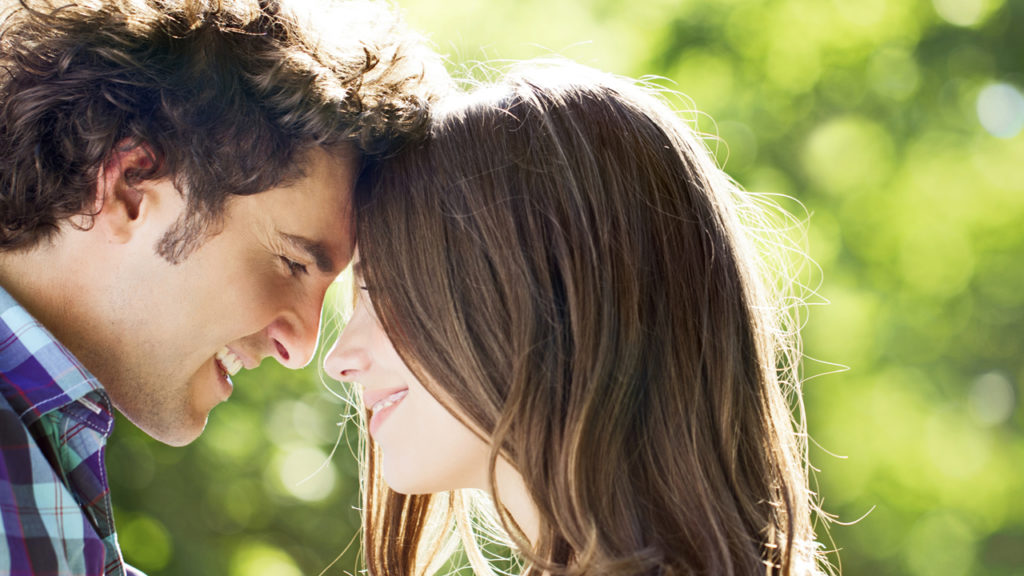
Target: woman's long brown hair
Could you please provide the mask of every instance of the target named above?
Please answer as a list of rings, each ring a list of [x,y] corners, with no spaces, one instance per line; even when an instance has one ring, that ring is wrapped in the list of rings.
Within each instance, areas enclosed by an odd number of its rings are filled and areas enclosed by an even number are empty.
[[[539,539],[531,545],[514,526],[496,493],[496,506],[524,561],[526,574],[675,575],[813,574],[818,572],[802,425],[786,399],[799,401],[787,324],[780,325],[774,280],[761,276],[755,244],[738,218],[742,195],[718,169],[690,128],[659,99],[630,83],[577,65],[530,66],[437,110],[427,142],[366,170],[357,190],[358,242],[364,277],[380,321],[405,361],[438,400],[493,441],[492,473],[497,457],[508,459],[522,476],[542,522]],[[377,448],[368,440],[366,457],[364,546],[371,575],[423,574],[442,548],[427,521],[431,507],[449,522],[453,506],[429,495],[403,496],[388,490],[379,477]]]

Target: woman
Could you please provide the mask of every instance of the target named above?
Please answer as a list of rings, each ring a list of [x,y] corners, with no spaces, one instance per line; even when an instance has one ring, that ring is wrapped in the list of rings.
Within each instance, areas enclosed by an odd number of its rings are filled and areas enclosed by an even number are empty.
[[[659,99],[628,82],[574,64],[534,64],[437,109],[428,142],[366,170],[356,192],[358,260],[354,270],[359,290],[353,315],[324,364],[332,378],[361,384],[370,437],[365,448],[364,546],[371,575],[431,574],[452,551],[442,537],[458,533],[471,540],[464,489],[481,489],[493,498],[494,517],[529,574],[634,575],[816,574],[820,570],[811,521],[814,506],[807,484],[805,445],[786,398],[800,406],[795,372],[798,349],[777,278],[765,276],[762,249],[781,240],[750,221],[756,207],[717,169],[699,140]],[[479,549],[469,541],[469,555],[478,574],[490,572]]]

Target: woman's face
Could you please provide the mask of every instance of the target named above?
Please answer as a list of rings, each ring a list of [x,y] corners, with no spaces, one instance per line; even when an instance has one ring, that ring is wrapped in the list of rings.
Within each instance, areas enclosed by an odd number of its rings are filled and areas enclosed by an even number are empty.
[[[464,488],[487,489],[488,444],[459,421],[425,389],[401,359],[376,317],[367,290],[359,288],[355,308],[345,328],[329,352],[324,365],[328,374],[337,381],[360,383],[365,408],[371,413],[367,430],[382,451],[382,478],[396,492],[408,494],[424,494]],[[356,283],[361,285],[361,278],[356,274]]]

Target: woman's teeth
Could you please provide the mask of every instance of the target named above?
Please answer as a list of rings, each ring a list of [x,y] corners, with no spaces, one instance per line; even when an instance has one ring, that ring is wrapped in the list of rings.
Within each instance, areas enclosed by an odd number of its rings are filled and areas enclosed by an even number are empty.
[[[232,352],[227,347],[223,347],[215,356],[220,365],[229,376],[235,375],[243,366],[242,361]]]
[[[374,404],[371,409],[374,414],[393,405],[403,399],[407,394],[409,390],[401,390],[390,395]]]

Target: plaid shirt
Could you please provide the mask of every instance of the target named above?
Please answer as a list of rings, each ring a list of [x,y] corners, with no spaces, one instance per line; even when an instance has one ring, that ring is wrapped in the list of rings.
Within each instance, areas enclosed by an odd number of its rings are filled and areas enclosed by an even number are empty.
[[[104,461],[106,441],[112,431],[114,420],[110,400],[100,383],[54,337],[0,287],[0,468],[0,574],[15,576],[88,576],[140,574],[124,564],[117,542]]]

